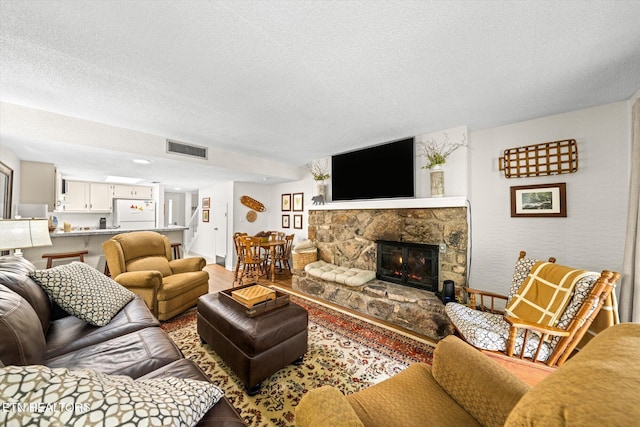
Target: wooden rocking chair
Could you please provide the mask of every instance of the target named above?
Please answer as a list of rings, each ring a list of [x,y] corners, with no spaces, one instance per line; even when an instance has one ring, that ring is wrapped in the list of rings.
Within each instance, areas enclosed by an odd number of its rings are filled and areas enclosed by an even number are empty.
[[[502,353],[509,357],[552,367],[561,365],[569,358],[584,336],[606,301],[610,301],[615,284],[620,277],[618,273],[605,270],[600,274],[556,265],[552,257],[547,264],[525,257],[526,253],[522,251],[517,261],[509,296],[465,288],[470,298],[469,306],[456,303],[447,303],[445,310],[454,325],[459,336],[482,351]],[[567,286],[565,302],[555,307],[555,311],[543,310],[547,317],[541,322],[526,320],[521,316],[516,317],[512,312],[518,304],[527,310],[535,304],[527,300],[526,291],[532,286],[550,284],[536,275],[545,268],[565,272],[571,270],[574,278],[573,286]],[[507,302],[504,312],[497,308],[495,302],[498,298]],[[557,284],[551,283],[553,291],[559,288]],[[489,301],[489,305],[485,305],[485,299]]]

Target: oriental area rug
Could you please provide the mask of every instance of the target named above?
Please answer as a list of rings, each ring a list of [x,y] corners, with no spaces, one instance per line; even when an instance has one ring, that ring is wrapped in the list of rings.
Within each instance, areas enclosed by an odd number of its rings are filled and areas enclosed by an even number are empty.
[[[431,364],[433,347],[425,342],[421,342],[401,334],[306,299],[291,296],[290,300],[306,308],[309,314],[308,335],[308,351],[301,366],[290,365],[282,369],[263,382],[259,393],[253,396],[246,395],[242,382],[215,352],[206,344],[202,345],[196,330],[196,308],[162,324],[163,328],[187,357],[199,365],[215,384],[224,390],[226,396],[249,426],[294,426],[295,407],[307,391],[325,385],[333,385],[345,394],[356,392],[397,374],[412,363],[423,362]]]

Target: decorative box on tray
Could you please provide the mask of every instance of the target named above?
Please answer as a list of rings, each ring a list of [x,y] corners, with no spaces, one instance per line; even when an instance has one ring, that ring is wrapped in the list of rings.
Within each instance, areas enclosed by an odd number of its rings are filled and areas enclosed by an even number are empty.
[[[289,304],[289,295],[271,288],[255,284],[248,284],[219,292],[220,300],[224,303],[243,311],[249,318]]]

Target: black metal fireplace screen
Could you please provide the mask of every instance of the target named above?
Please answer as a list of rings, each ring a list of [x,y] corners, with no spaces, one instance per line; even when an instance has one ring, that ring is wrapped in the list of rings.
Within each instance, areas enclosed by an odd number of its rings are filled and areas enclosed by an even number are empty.
[[[378,279],[434,292],[438,290],[439,261],[438,263],[439,249],[438,245],[434,245],[386,241],[377,241],[377,266],[376,275]]]

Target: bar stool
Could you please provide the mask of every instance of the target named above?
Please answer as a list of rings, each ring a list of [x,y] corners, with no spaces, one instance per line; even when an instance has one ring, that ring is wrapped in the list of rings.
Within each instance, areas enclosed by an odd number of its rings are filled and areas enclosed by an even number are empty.
[[[88,254],[88,250],[81,250],[83,251],[78,251],[61,253],[57,253],[43,254],[41,258],[46,258],[47,260],[46,268],[52,268],[52,262],[54,259],[77,258],[82,262],[84,262],[84,255]]]
[[[180,246],[181,248],[181,243],[171,243],[171,247],[173,252],[173,259],[180,259],[181,257],[181,253]]]

